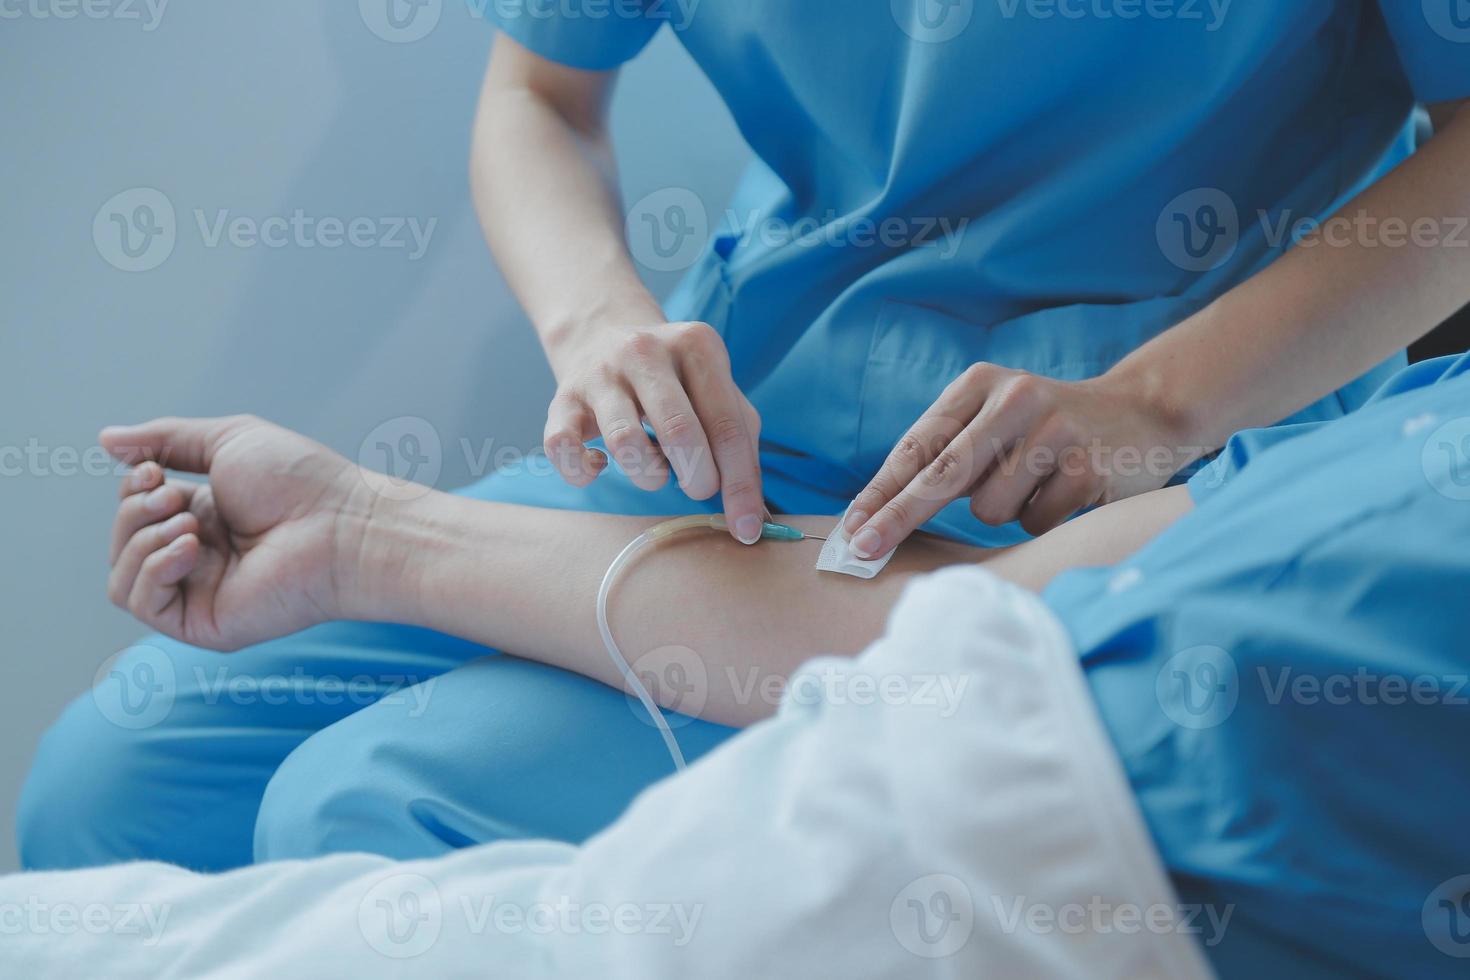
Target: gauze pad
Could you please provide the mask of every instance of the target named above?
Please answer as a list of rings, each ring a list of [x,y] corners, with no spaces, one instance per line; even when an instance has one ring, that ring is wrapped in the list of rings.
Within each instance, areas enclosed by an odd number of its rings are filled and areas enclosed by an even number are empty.
[[[816,565],[817,570],[837,573],[865,579],[871,579],[877,576],[893,557],[896,549],[891,550],[881,558],[869,561],[858,558],[851,550],[849,539],[840,522],[833,530],[821,549]]]

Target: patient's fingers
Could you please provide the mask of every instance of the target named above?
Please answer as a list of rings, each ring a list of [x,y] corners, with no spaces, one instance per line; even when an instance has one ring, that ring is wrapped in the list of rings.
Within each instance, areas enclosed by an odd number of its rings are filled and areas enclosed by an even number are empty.
[[[115,605],[126,608],[138,574],[148,556],[187,533],[195,533],[199,530],[197,518],[191,513],[185,512],[176,515],[161,524],[152,524],[137,531],[125,544],[112,568],[108,584],[108,597]]]
[[[118,507],[113,526],[109,561],[115,563],[123,548],[136,532],[150,524],[158,523],[186,509],[190,501],[195,485],[175,481],[146,490],[139,491],[125,498]]]
[[[161,466],[154,462],[145,461],[127,473],[119,484],[119,497],[124,499],[131,495],[156,487],[164,481],[165,473]]]
[[[152,626],[160,626],[159,617],[180,594],[179,584],[193,569],[198,559],[200,544],[198,537],[192,533],[183,533],[166,546],[151,553],[143,562],[127,599],[127,608],[138,619]]]

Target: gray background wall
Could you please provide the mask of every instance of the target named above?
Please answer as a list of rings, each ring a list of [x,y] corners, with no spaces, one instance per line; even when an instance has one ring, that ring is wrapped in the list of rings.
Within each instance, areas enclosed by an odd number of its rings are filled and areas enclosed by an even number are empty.
[[[116,474],[85,457],[97,430],[155,415],[254,412],[302,430],[355,457],[365,436],[386,419],[417,415],[432,423],[446,442],[441,487],[466,482],[475,468],[462,452],[449,450],[459,440],[529,449],[538,442],[551,382],[530,329],[508,293],[479,237],[467,190],[468,129],[493,29],[472,13],[478,4],[444,0],[437,27],[416,42],[386,41],[370,29],[374,3],[166,4],[156,21],[146,1],[107,0],[67,20],[55,15],[73,8],[47,0],[0,21],[0,871],[14,869],[14,802],[37,738],[69,698],[85,691],[100,664],[141,632],[104,598],[107,533],[115,503]],[[708,85],[666,31],[626,72],[615,109],[615,128],[629,201],[664,185],[694,188],[706,201],[722,201],[742,167],[747,152]],[[438,219],[425,254],[409,261],[410,249],[209,246],[193,213],[201,208],[211,226],[222,209],[231,215]],[[107,240],[108,212],[131,214],[143,199],[133,195],[104,212],[103,247],[94,242],[94,220],[107,201],[134,188],[153,188],[177,211],[175,249],[150,272],[122,272],[107,260],[127,261]]]

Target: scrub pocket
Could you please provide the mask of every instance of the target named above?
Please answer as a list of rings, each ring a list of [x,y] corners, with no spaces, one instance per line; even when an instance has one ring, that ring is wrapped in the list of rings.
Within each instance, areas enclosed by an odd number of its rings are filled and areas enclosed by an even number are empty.
[[[885,301],[880,308],[862,382],[856,464],[861,472],[875,473],[904,432],[935,402],[946,386],[972,364],[986,362],[1061,380],[1081,380],[1102,374],[1143,343],[1189,316],[1202,305],[1198,301],[1169,297],[1133,303],[1112,305],[1082,304],[1044,309],[997,324],[985,324],[950,315],[935,308],[896,300]]]
[[[671,322],[700,321],[710,324],[729,344],[727,333],[733,295],[728,257],[738,243],[738,236],[731,234],[719,234],[710,244],[697,262],[668,296],[663,305],[665,316]]]

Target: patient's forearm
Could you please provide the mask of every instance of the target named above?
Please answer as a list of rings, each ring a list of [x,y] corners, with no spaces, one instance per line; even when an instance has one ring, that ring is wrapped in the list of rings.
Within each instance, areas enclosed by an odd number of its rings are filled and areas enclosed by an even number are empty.
[[[704,668],[708,691],[701,717],[727,724],[748,724],[774,711],[773,686],[801,662],[817,654],[855,654],[880,634],[887,613],[910,578],[946,565],[988,560],[997,573],[1035,589],[1066,565],[1105,563],[1125,555],[1188,507],[1176,490],[1131,501],[1131,516],[1088,515],[1064,529],[1054,545],[1043,538],[1007,552],[988,552],[920,534],[904,546],[879,578],[868,581],[814,571],[820,541],[739,546],[724,535],[692,531],[651,547],[627,569],[608,603],[611,628],[629,662],[670,646],[693,652]],[[380,508],[365,544],[349,611],[357,618],[411,623],[471,639],[520,656],[565,668],[621,688],[622,679],[606,654],[595,623],[595,596],[604,572],[623,546],[659,520],[528,508],[433,494],[419,500]],[[835,518],[782,518],[808,531],[826,535]]]
[[[466,637],[520,656],[572,670],[621,688],[623,681],[605,651],[595,623],[595,596],[606,569],[624,545],[659,520],[517,507],[436,494],[397,508],[372,531],[357,590],[365,603],[352,611],[360,618],[407,622]],[[609,601],[609,624],[630,663],[653,650],[674,646],[690,649],[705,665],[710,687],[703,717],[729,724],[746,724],[772,712],[769,697],[753,705],[727,682],[732,667],[744,683],[751,670],[778,677],[817,652],[854,654],[877,635],[903,584],[916,573],[985,556],[983,552],[928,537],[909,544],[878,579],[868,582],[814,571],[820,541],[770,542],[747,548],[720,534],[691,531],[650,547],[625,570]],[[793,518],[792,524],[823,535],[835,520],[831,518]]]

